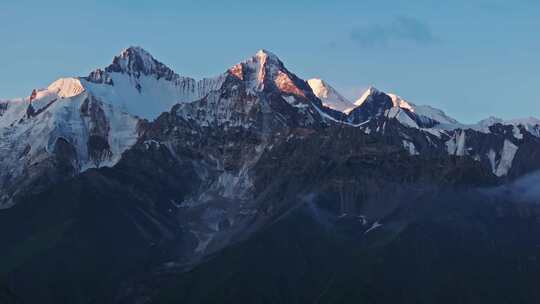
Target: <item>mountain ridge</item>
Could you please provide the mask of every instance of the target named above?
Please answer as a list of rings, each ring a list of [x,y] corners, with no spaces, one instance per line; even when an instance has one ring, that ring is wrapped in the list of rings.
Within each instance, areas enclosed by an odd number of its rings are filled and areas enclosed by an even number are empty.
[[[217,78],[221,78],[223,74],[231,73],[235,73],[235,67],[242,64],[251,61],[255,58],[268,58],[279,65],[283,66],[283,62],[273,53],[264,49],[259,50],[256,54],[251,57],[228,69],[223,73],[217,76],[198,80],[185,76],[181,76],[174,71],[169,67],[158,60],[155,57],[140,46],[131,46],[122,50],[118,55],[114,56],[112,63],[104,68],[99,68],[93,71],[87,77],[73,77],[61,78],[51,84],[52,85],[63,79],[77,79],[80,81],[86,81],[98,83],[107,83],[112,80],[103,73],[125,73],[138,78],[142,76],[155,75],[158,79],[163,78],[167,80],[180,79],[185,79],[192,86],[194,82],[211,82]],[[473,128],[479,125],[486,126],[485,122],[491,119],[492,123],[519,124],[524,124],[533,125],[540,124],[540,120],[534,117],[510,119],[504,120],[499,118],[491,117],[482,120],[475,124],[468,124],[460,123],[455,119],[447,116],[447,119],[451,120],[463,127],[468,127]],[[323,80],[319,78],[312,78],[310,80],[319,82],[319,86],[325,87],[334,93],[338,94],[340,99],[347,103],[351,103],[358,107],[371,95],[377,92],[383,92],[373,86],[369,86],[354,102],[348,100],[336,90]],[[394,106],[411,110],[411,103],[397,95],[392,93],[384,93],[391,97]],[[427,105],[415,106],[416,107],[428,107],[440,112],[445,115],[442,111]],[[344,112],[350,112],[352,108],[347,108],[337,111]],[[184,99],[192,102],[194,97]],[[3,99],[3,104],[11,100],[9,99]],[[205,92],[204,90],[202,94],[197,95],[199,99]],[[181,102],[183,98],[179,98],[176,102]],[[190,90],[197,90],[193,86]],[[164,108],[164,111],[171,108]],[[218,83],[215,88],[219,87]],[[152,118],[158,117],[153,115]]]
[[[540,126],[537,119],[503,121],[499,119],[492,119],[473,125],[465,125],[446,115],[443,111],[426,106],[417,106],[394,94],[387,94],[371,86],[354,104],[322,80],[304,81],[287,69],[282,61],[273,53],[263,50],[231,67],[216,77],[197,80],[179,75],[140,47],[129,47],[113,58],[112,63],[107,68],[94,70],[88,77],[60,78],[45,89],[35,90],[30,98],[0,102],[0,130],[3,135],[0,147],[7,156],[3,165],[3,188],[12,194],[2,194],[4,206],[11,206],[11,197],[18,186],[18,180],[43,174],[27,170],[32,166],[54,156],[56,142],[66,142],[70,161],[73,165],[69,177],[94,167],[115,165],[123,153],[133,145],[141,132],[139,126],[174,108],[177,114],[187,120],[205,127],[234,127],[255,128],[264,134],[275,128],[285,130],[293,127],[322,128],[335,124],[360,128],[366,133],[380,133],[412,155],[423,154],[445,154],[471,157],[489,167],[494,174],[501,177],[508,175],[519,176],[520,172],[512,173],[512,164],[522,145],[534,145],[540,135]],[[328,100],[328,92],[343,103],[351,103],[354,107],[338,110],[324,105]],[[25,142],[24,138],[33,132],[48,140]],[[397,120],[401,126],[389,132],[386,128],[388,120]],[[92,108],[90,117],[86,105],[100,105]],[[55,125],[46,125],[50,115]],[[91,101],[73,103],[69,102],[78,99]],[[43,172],[52,170],[46,165]],[[78,117],[75,124],[73,117]]]

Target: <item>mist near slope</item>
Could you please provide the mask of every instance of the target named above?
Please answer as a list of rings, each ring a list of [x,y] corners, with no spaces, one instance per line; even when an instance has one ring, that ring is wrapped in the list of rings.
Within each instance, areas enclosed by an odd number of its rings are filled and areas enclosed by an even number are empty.
[[[531,203],[540,203],[540,170],[526,175],[506,184],[493,188],[485,189],[481,189],[481,192],[499,199],[511,200],[511,201]]]

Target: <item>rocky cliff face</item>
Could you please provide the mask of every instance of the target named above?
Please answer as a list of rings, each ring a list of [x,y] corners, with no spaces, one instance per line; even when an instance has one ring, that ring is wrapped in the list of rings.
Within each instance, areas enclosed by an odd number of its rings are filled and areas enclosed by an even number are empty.
[[[417,106],[393,94],[387,94],[371,87],[354,103],[347,102],[337,91],[321,80],[304,81],[289,71],[278,57],[270,52],[262,50],[250,58],[232,67],[217,77],[197,81],[191,78],[180,76],[139,47],[131,47],[121,52],[107,68],[95,70],[88,77],[60,79],[46,89],[35,90],[30,98],[0,102],[0,130],[3,134],[0,144],[3,155],[0,191],[4,207],[13,205],[13,194],[26,192],[39,176],[48,176],[46,180],[57,181],[55,166],[50,160],[58,158],[54,155],[56,141],[61,140],[73,147],[74,155],[62,167],[71,166],[72,170],[64,177],[69,178],[92,167],[111,166],[118,162],[122,153],[137,142],[140,120],[138,116],[153,120],[161,113],[171,111],[191,124],[206,128],[244,128],[260,135],[266,143],[273,133],[288,132],[292,128],[317,129],[334,126],[353,126],[368,134],[377,133],[384,135],[386,141],[399,145],[411,155],[454,155],[472,158],[488,168],[497,176],[514,178],[532,171],[540,166],[533,155],[539,144],[538,130],[540,126],[535,119],[508,121],[489,119],[474,125],[464,125],[445,115],[442,111],[426,106]],[[350,107],[346,109],[336,109],[332,102],[348,103]],[[38,189],[46,188],[50,183],[40,183]]]
[[[41,194],[28,197],[2,214],[5,227],[13,224],[13,220],[33,210],[33,221],[41,223],[0,241],[15,249],[20,245],[18,240],[34,236],[39,239],[46,237],[39,234],[40,227],[65,223],[65,227],[54,233],[54,246],[36,244],[35,252],[48,252],[46,260],[41,260],[40,266],[28,261],[14,263],[10,270],[16,278],[10,287],[15,294],[26,294],[31,301],[33,294],[40,294],[43,302],[56,300],[52,287],[67,288],[62,282],[70,277],[68,269],[80,269],[82,264],[107,278],[121,277],[121,280],[105,279],[106,290],[90,283],[84,297],[110,301],[121,299],[127,301],[148,297],[155,298],[160,289],[147,280],[162,280],[172,273],[178,274],[197,267],[211,256],[257,236],[259,231],[266,231],[298,210],[308,209],[315,221],[324,227],[339,219],[351,223],[356,235],[368,235],[379,229],[399,225],[391,233],[398,233],[403,222],[412,221],[426,210],[411,207],[411,202],[436,196],[443,189],[456,189],[497,184],[496,177],[477,162],[463,157],[411,156],[398,145],[387,143],[382,135],[366,134],[360,129],[349,126],[275,128],[266,133],[255,128],[237,127],[215,128],[197,124],[177,114],[177,108],[145,126],[142,136],[114,167],[90,170],[72,180],[63,182]],[[48,284],[23,284],[30,273],[49,273],[54,267],[56,276],[47,276]],[[106,261],[115,256],[123,262],[110,269]],[[76,296],[69,287],[66,297],[74,300]],[[93,247],[91,256],[83,252],[87,245]],[[52,216],[49,210],[59,210],[64,212]],[[144,262],[145,268],[134,267]]]

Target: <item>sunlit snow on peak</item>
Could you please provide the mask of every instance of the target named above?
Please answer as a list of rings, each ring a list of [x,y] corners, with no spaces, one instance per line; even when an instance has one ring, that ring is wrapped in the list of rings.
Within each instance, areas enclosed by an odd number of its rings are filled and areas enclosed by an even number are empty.
[[[48,91],[55,93],[58,97],[65,98],[76,96],[80,94],[85,91],[85,89],[78,78],[60,78],[54,82],[48,87]]]
[[[369,86],[366,90],[361,97],[354,102],[354,105],[358,107],[359,106],[363,104],[370,96],[379,92],[379,90],[372,86]]]
[[[348,100],[344,97],[332,87],[323,80],[318,78],[308,79],[308,83],[312,90],[315,95],[322,101],[323,105],[329,108],[339,111],[343,112],[347,112],[354,108],[354,105]]]

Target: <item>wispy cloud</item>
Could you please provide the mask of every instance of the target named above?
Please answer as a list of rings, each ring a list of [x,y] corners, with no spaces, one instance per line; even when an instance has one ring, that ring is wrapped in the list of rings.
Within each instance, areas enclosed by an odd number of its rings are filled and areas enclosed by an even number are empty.
[[[498,196],[507,200],[519,202],[533,202],[540,203],[540,171],[537,171],[519,178],[511,183],[494,188],[488,189],[483,189],[485,193]]]
[[[396,17],[388,23],[373,24],[355,28],[351,31],[350,36],[351,39],[362,47],[378,47],[401,43],[412,43],[416,45],[424,46],[431,45],[438,42],[440,40],[434,34],[429,26],[425,23],[415,18],[402,16],[400,17]]]

